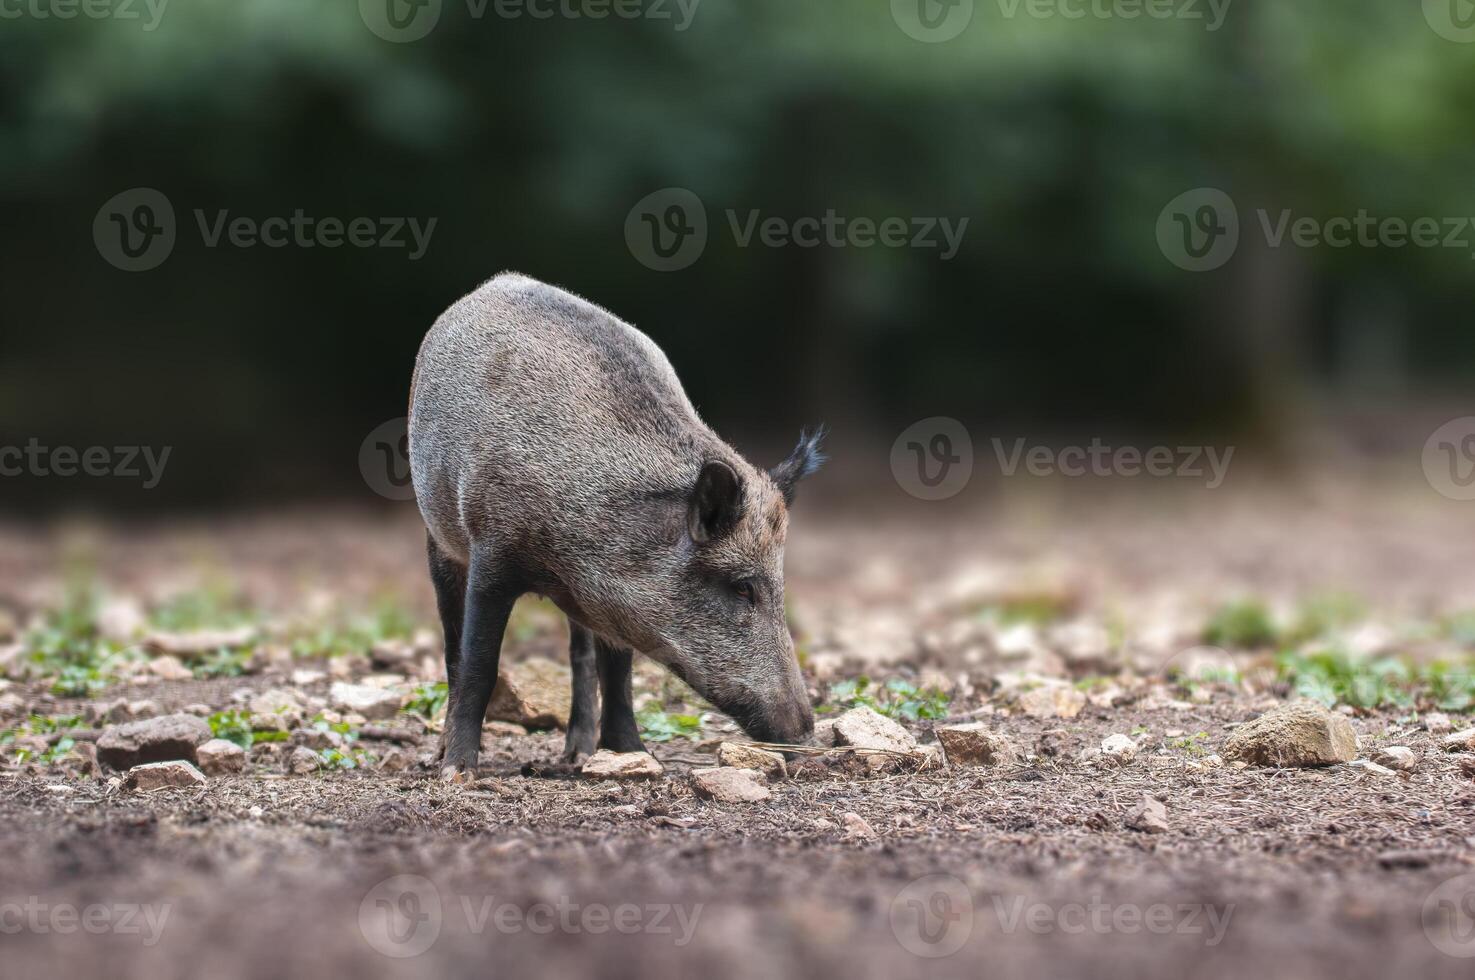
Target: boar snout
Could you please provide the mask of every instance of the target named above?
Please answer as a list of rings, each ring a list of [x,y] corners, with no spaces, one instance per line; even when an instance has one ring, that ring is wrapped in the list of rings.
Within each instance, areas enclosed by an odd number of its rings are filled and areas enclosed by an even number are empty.
[[[744,727],[748,734],[757,741],[800,745],[807,744],[812,738],[814,727],[814,716],[806,692],[801,684],[797,691],[788,691],[766,702],[764,706]]]

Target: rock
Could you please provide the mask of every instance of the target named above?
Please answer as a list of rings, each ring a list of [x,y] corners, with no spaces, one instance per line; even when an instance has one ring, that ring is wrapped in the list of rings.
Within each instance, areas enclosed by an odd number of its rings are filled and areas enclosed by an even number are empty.
[[[342,735],[330,729],[313,727],[294,729],[290,735],[290,741],[292,745],[306,747],[315,751],[341,747],[345,741]]]
[[[113,701],[93,701],[85,704],[83,710],[83,718],[89,725],[96,726],[106,724],[115,724],[129,720],[128,705],[125,700],[120,699]]]
[[[834,730],[836,746],[843,747],[892,751],[909,755],[916,747],[915,739],[903,726],[866,706],[860,706],[847,711],[834,720]]]
[[[136,720],[154,718],[160,716],[160,709],[156,701],[144,699],[126,703],[126,713],[128,718]]]
[[[219,775],[240,772],[246,767],[246,752],[241,746],[227,740],[217,738],[206,742],[197,749],[196,754],[199,767],[208,775]]]
[[[1102,669],[1111,658],[1114,646],[1110,632],[1104,625],[1086,620],[1078,620],[1054,626],[1048,633],[1049,642],[1065,659],[1068,666],[1077,670]]]
[[[771,795],[761,774],[753,769],[725,766],[716,768],[695,769],[690,773],[694,791],[699,797],[725,803],[745,803],[758,802],[770,799]]]
[[[1332,713],[1313,701],[1301,701],[1277,707],[1235,729],[1222,750],[1225,758],[1262,766],[1296,767],[1329,765],[1354,761],[1357,756],[1358,745],[1356,733],[1346,718]]]
[[[528,735],[528,730],[523,726],[515,723],[499,721],[491,721],[484,724],[484,732],[495,737],[523,737]]]
[[[1449,752],[1462,751],[1475,751],[1475,728],[1470,728],[1448,734],[1442,738],[1441,743],[1444,750]]]
[[[302,687],[310,686],[325,680],[327,675],[323,671],[304,669],[297,669],[291,675],[291,681],[295,686]]]
[[[213,654],[222,649],[240,648],[250,644],[255,635],[255,629],[250,626],[227,630],[206,630],[176,633],[159,631],[151,633],[144,638],[143,644],[150,652],[174,656],[184,659],[196,659]]]
[[[214,713],[211,707],[203,703],[196,702],[183,706],[181,712],[204,718],[207,718]]]
[[[1453,725],[1448,715],[1441,712],[1429,712],[1422,718],[1422,726],[1430,733],[1436,735],[1447,733],[1453,730]]]
[[[835,731],[835,719],[831,719],[816,720],[811,740],[814,745],[825,748],[836,746]]]
[[[164,655],[153,658],[148,664],[148,673],[167,681],[187,681],[193,679],[193,673],[189,668],[185,667],[178,657],[173,655]]]
[[[196,761],[196,749],[212,738],[210,727],[203,719],[190,715],[177,714],[137,721],[106,729],[97,741],[99,761],[115,769],[131,769],[142,764],[177,760]]]
[[[1380,765],[1394,770],[1407,771],[1412,770],[1417,762],[1417,757],[1411,748],[1400,746],[1389,746],[1381,749],[1373,756],[1372,761]]]
[[[248,709],[252,717],[252,725],[259,730],[274,730],[287,731],[301,724],[305,710],[295,691],[283,688],[274,688],[252,697],[249,702]]]
[[[207,778],[193,765],[183,760],[175,760],[142,764],[130,768],[124,781],[125,788],[140,791],[149,791],[166,788],[188,788],[204,786]]]
[[[124,597],[114,597],[104,601],[99,605],[96,616],[96,624],[99,633],[103,638],[121,643],[130,643],[147,627],[147,617],[143,608],[136,600]]]
[[[661,776],[663,772],[662,764],[647,752],[616,753],[605,749],[600,749],[587,759],[580,770],[586,778],[609,780],[649,779]]]
[[[389,639],[377,642],[370,647],[370,659],[373,666],[380,670],[402,669],[414,663],[416,656],[415,646],[407,641],[399,639]]]
[[[406,770],[413,764],[413,760],[409,753],[397,748],[391,748],[382,755],[378,763],[378,768],[383,771],[390,772],[398,772]]]
[[[1102,741],[1100,748],[1103,758],[1117,765],[1126,765],[1135,759],[1137,752],[1137,744],[1129,737],[1122,734],[1112,734]]]
[[[786,763],[782,755],[752,746],[731,742],[723,742],[718,748],[718,761],[722,767],[757,770],[769,778],[787,778],[788,774]]]
[[[1367,760],[1355,760],[1349,764],[1349,766],[1360,771],[1374,776],[1387,777],[1396,776],[1396,772],[1391,769]]]
[[[1021,694],[1018,699],[1018,706],[1027,716],[1037,718],[1054,718],[1071,719],[1076,717],[1087,704],[1086,696],[1080,691],[1071,686],[1058,684],[1047,684],[1032,689]]]
[[[1124,825],[1129,829],[1152,834],[1168,832],[1169,828],[1165,806],[1158,800],[1145,794],[1138,803],[1126,812]]]
[[[369,720],[383,720],[396,717],[403,703],[402,695],[394,690],[380,688],[364,684],[352,684],[340,681],[333,683],[330,689],[330,698],[334,707],[341,711],[356,713]]]
[[[321,760],[318,754],[309,748],[299,746],[293,749],[287,760],[287,768],[290,773],[296,775],[306,775],[314,772],[319,768]]]
[[[487,720],[499,720],[519,724],[531,729],[567,728],[571,704],[571,676],[569,667],[546,658],[534,658],[523,662],[503,665],[486,714]]]
[[[875,832],[871,825],[857,813],[847,811],[842,817],[843,823],[846,829],[847,836],[855,838],[868,839],[875,837]]]
[[[997,766],[1014,764],[1018,761],[1019,753],[1008,739],[979,722],[940,727],[935,732],[949,765],[960,766]]]

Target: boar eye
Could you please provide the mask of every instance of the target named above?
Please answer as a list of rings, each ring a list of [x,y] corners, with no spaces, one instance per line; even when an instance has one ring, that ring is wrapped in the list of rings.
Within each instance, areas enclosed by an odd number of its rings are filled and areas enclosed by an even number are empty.
[[[755,604],[755,592],[752,583],[748,581],[737,581],[732,584],[732,587],[737,596],[750,604]]]

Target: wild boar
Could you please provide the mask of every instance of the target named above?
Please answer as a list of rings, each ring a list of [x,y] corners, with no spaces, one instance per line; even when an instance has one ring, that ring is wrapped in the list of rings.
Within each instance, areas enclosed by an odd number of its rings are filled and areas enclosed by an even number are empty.
[[[814,718],[785,618],[784,554],[789,512],[798,482],[821,466],[823,429],[803,433],[789,457],[767,472],[751,465],[702,422],[663,351],[643,333],[581,297],[521,275],[504,272],[454,304],[433,325],[420,348],[412,381],[408,445],[415,496],[427,527],[430,572],[443,625],[450,696],[442,748],[444,771],[450,778],[475,768],[484,713],[495,684],[504,629],[515,599],[529,591],[549,597],[568,617],[574,698],[563,758],[576,764],[598,747],[627,752],[642,749],[629,686],[634,650],[664,665],[759,740],[795,744],[811,736]]]

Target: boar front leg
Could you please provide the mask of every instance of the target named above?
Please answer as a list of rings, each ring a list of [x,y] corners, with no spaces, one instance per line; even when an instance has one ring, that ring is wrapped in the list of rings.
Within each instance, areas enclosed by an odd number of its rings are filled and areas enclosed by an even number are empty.
[[[503,567],[488,550],[478,546],[473,548],[469,567],[460,657],[451,687],[444,740],[444,774],[450,776],[474,770],[479,752],[482,725],[497,678],[501,644],[513,604],[524,590],[510,582]]]
[[[599,747],[617,752],[636,752],[644,750],[634,715],[631,679],[632,652],[597,638],[595,642],[602,703],[601,730]]]
[[[593,634],[571,618],[568,622],[570,635],[570,659],[572,678],[572,705],[562,761],[577,765],[582,763],[595,749],[598,736],[598,725],[596,652]]]

